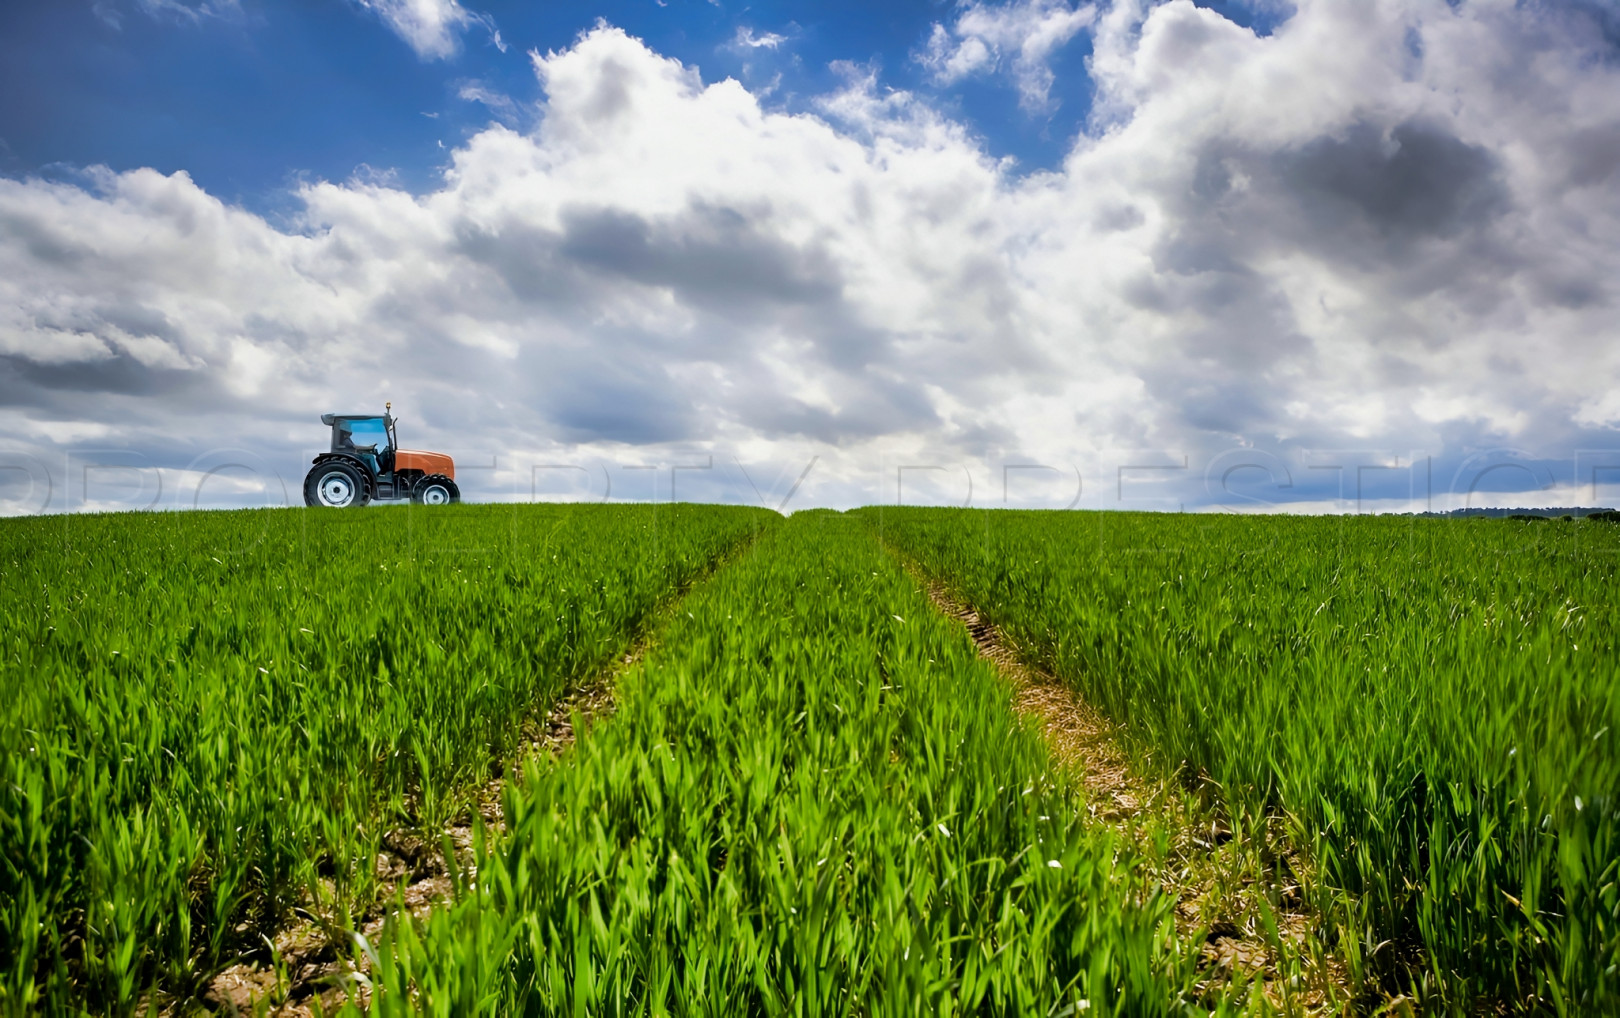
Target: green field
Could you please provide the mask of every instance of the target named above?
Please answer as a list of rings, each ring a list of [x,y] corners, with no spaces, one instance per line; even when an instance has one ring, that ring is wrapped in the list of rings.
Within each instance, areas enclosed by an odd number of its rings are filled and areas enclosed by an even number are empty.
[[[777,517],[757,510],[679,507],[601,509],[468,507],[441,514],[406,508],[356,514],[288,512],[149,514],[9,520],[0,529],[0,885],[0,1007],[123,1013],[150,987],[192,987],[276,928],[300,902],[339,926],[377,895],[374,861],[384,834],[395,826],[440,831],[513,748],[522,722],[620,651],[659,602]]]
[[[512,834],[478,861],[478,888],[424,930],[400,926],[382,943],[381,1000],[399,1002],[418,989],[424,1010],[465,1015],[482,1004],[501,1014],[1030,1014],[1080,1006],[1098,1014],[1167,1014],[1193,985],[1190,965],[1169,948],[1167,901],[1135,873],[1136,862],[1110,832],[1080,823],[1063,776],[1051,774],[1039,739],[1016,727],[1006,692],[962,631],[942,618],[859,522],[836,513],[797,513],[690,600],[654,654],[620,684],[620,711],[561,768],[532,767],[505,798]]]
[[[948,582],[1008,632],[1024,650],[1125,726],[1136,757],[1166,773],[1206,773],[1235,814],[1284,811],[1339,900],[1322,904],[1337,917],[1340,946],[1358,973],[1441,1009],[1499,1003],[1590,1015],[1620,1008],[1620,610],[1620,528],[1605,522],[1566,523],[1325,517],[1309,518],[873,509],[861,513],[888,543]]]
[[[1178,926],[1154,832],[1090,819],[1083,789],[1016,712],[1007,686],[958,625],[939,614],[908,567],[942,581],[1109,719],[1145,779],[1215,791],[1210,808],[1241,832],[1279,821],[1313,872],[1318,946],[1341,960],[1348,986],[1331,1007],[1592,1014],[1620,1007],[1620,829],[1616,589],[1620,528],[1611,524],[877,509],[795,514],[685,506],[420,508],[58,517],[0,522],[0,849],[0,1011],[135,1014],[145,1006],[193,1007],[208,981],[299,917],[311,917],[370,974],[349,1007],[384,1014],[1194,1014],[1300,1008],[1303,995],[1205,979],[1202,930]],[[401,829],[431,844],[454,822],[478,829],[471,854],[445,853],[454,893],[421,919],[400,911],[367,940],[347,934],[399,893],[376,863]],[[648,652],[614,679],[617,708],[562,756],[524,751],[526,726],[649,634]],[[503,776],[501,822],[484,830],[476,799]]]

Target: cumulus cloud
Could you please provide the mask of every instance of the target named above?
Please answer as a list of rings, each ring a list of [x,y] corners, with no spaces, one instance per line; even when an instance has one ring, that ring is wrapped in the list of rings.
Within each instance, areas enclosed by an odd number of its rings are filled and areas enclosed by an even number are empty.
[[[1224,495],[1229,477],[1256,479],[1304,505],[1361,497],[1367,476],[1414,492],[1416,453],[1442,457],[1424,469],[1453,488],[1481,449],[1510,446],[1581,465],[1582,449],[1617,447],[1615,282],[1620,272],[1620,61],[1580,7],[1310,2],[1265,38],[1185,1],[1111,6],[1094,24],[1098,125],[1055,171],[1017,177],[963,126],[856,66],[813,113],[771,112],[737,81],[710,82],[617,29],[598,27],[566,51],[533,56],[545,99],[532,131],[492,125],[457,149],[442,187],[416,196],[376,177],[303,186],[297,220],[276,225],[207,194],[183,173],[93,171],[77,183],[0,179],[0,451],[39,464],[71,448],[120,446],[182,467],[221,434],[300,474],[299,454],[322,441],[313,414],[396,402],[411,443],[475,453],[469,490],[524,491],[588,454],[709,468],[774,462],[789,480],[819,456],[802,498],[892,502],[928,485],[940,499],[1016,489],[1174,507]]]
[[[487,31],[493,44],[503,53],[506,46],[492,17],[487,14],[471,11],[462,6],[458,0],[355,0],[364,8],[373,12],[424,60],[449,58],[458,51],[461,34],[475,25]],[[172,3],[176,0],[141,0],[145,2]]]
[[[1050,90],[1055,78],[1049,64],[1052,54],[1093,22],[1098,10],[1091,4],[1072,5],[1066,0],[1012,0],[1004,4],[986,4],[973,0],[962,0],[958,16],[950,27],[935,22],[925,48],[917,57],[937,83],[948,85],[975,74],[1002,71],[1010,76],[1019,90],[1021,106],[1030,111],[1043,111],[1050,106]]]

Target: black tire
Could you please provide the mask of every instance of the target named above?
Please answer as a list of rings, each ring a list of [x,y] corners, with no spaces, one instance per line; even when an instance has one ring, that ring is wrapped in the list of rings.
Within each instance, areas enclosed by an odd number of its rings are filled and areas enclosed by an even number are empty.
[[[340,459],[334,459],[317,463],[306,476],[304,487],[306,505],[312,507],[343,508],[357,508],[366,506],[370,500],[370,489],[361,471],[352,464]]]
[[[432,505],[455,504],[460,502],[460,493],[458,487],[453,480],[443,475],[429,475],[418,481],[412,488],[411,497],[413,503],[420,505]]]

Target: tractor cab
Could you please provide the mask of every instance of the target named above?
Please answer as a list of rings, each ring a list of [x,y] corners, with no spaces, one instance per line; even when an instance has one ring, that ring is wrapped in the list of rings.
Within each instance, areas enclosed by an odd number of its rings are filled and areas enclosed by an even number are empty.
[[[362,506],[373,500],[410,499],[418,504],[437,505],[461,501],[451,457],[443,454],[399,449],[396,436],[396,420],[391,415],[391,404],[385,405],[384,415],[323,413],[321,422],[331,428],[331,450],[315,457],[314,465],[304,481],[307,506],[345,507]]]
[[[357,456],[366,462],[373,473],[392,469],[393,452],[395,448],[394,421],[391,415],[352,415],[322,414],[322,422],[332,427],[331,452]]]

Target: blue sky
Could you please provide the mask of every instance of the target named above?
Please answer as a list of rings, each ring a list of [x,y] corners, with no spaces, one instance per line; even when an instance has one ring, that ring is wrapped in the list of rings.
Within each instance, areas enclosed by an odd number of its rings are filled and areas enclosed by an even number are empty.
[[[454,55],[422,58],[406,41],[385,31],[376,13],[346,0],[245,1],[214,13],[192,14],[135,0],[68,0],[0,6],[0,91],[11,99],[0,107],[0,169],[10,175],[59,174],[88,165],[186,171],[209,192],[255,209],[281,208],[290,185],[304,178],[347,179],[361,166],[392,173],[413,192],[434,188],[451,147],[488,124],[493,111],[459,95],[469,82],[513,100],[524,123],[541,99],[527,53],[565,48],[600,19],[624,28],[655,50],[701,69],[706,81],[734,76],[753,89],[781,80],[764,101],[779,108],[804,109],[805,99],[836,87],[836,60],[873,66],[888,87],[925,91],[983,136],[988,152],[1015,157],[1024,170],[1053,167],[1084,128],[1092,94],[1085,66],[1090,37],[1080,34],[1051,60],[1056,79],[1051,110],[1020,110],[1017,92],[1004,80],[980,78],[937,87],[916,59],[934,23],[951,18],[952,5],[934,0],[876,3],[840,0],[737,4],[692,0],[575,4],[490,2],[470,6],[493,20],[505,50],[482,28],[468,29]],[[1202,3],[1238,23],[1269,31],[1276,15],[1242,2]],[[784,37],[776,47],[738,46],[738,29]]]
[[[456,454],[470,498],[593,497],[687,497],[839,506],[905,500],[1104,507],[1393,511],[1483,504],[1586,505],[1620,502],[1620,17],[1598,0],[934,0],[910,3],[477,4],[446,0],[70,0],[0,7],[0,510],[295,503],[323,413],[397,408],[408,444]]]

